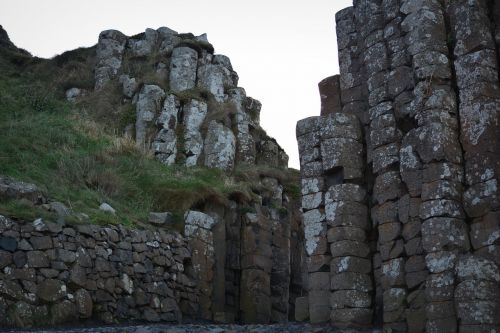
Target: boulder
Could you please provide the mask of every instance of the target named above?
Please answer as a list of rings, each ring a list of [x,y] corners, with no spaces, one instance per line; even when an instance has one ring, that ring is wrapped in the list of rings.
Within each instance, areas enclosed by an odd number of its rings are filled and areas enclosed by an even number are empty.
[[[46,279],[39,284],[37,290],[37,295],[42,301],[52,303],[57,301],[65,297],[67,293],[67,289],[65,284],[61,281],[53,279]]]
[[[148,218],[148,222],[151,224],[159,226],[164,226],[173,223],[174,219],[174,217],[172,213],[168,212],[150,212]]]
[[[33,184],[17,181],[11,178],[0,175],[0,200],[19,199],[26,199],[34,203],[41,203],[45,202],[44,196],[37,186]]]
[[[102,203],[99,207],[99,208],[101,211],[115,215],[116,214],[116,210],[108,204],[106,203]]]
[[[74,295],[76,307],[76,309],[80,318],[89,318],[92,316],[93,304],[92,299],[90,294],[87,290],[83,289],[78,289],[75,293]]]

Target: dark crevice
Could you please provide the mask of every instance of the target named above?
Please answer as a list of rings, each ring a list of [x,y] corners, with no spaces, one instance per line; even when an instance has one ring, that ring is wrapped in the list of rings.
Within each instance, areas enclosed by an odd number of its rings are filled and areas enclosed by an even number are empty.
[[[327,189],[331,187],[332,186],[342,184],[344,181],[344,168],[342,167],[335,167],[331,169],[326,171],[325,170],[324,176],[325,174],[325,185]]]

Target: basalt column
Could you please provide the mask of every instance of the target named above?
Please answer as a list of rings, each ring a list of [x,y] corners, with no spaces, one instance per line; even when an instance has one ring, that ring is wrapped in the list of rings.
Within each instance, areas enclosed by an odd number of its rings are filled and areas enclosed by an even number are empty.
[[[323,301],[325,264],[330,259],[333,295],[342,290],[335,271],[347,256],[336,251],[351,251],[356,260],[372,257],[372,266],[366,274],[374,279],[374,294],[366,293],[365,309],[374,308],[374,324],[392,332],[489,332],[499,329],[500,198],[498,184],[500,173],[500,84],[499,77],[500,5],[495,1],[386,0],[355,0],[353,6],[336,13],[340,75],[327,78],[319,84],[322,104],[321,117],[311,117],[298,122],[297,133],[301,162],[304,223],[309,266],[309,310],[311,322],[318,322],[317,308],[327,311]],[[361,212],[367,207],[370,212],[365,224],[358,225],[362,233],[350,231],[344,240],[333,237],[332,214],[345,201],[359,209],[349,211],[348,217],[364,224]],[[352,302],[362,299],[353,297],[331,297],[332,325],[358,327],[365,322],[365,317],[349,318],[353,311],[336,315],[337,299],[342,299],[344,308],[358,308]],[[359,140],[362,175],[352,178],[348,176],[358,155],[352,149],[349,160],[343,160],[345,151],[354,148],[350,139]],[[344,129],[339,121],[341,116],[357,116],[360,139],[352,137],[353,131]],[[343,135],[328,137],[332,126]],[[357,281],[353,274],[348,283]]]
[[[371,325],[372,320],[372,288],[370,249],[367,240],[367,232],[370,228],[366,198],[366,191],[363,186],[364,168],[362,130],[357,115],[341,113],[332,113],[327,116],[306,118],[298,123],[297,130],[302,167],[302,204],[307,256],[309,318],[312,323],[331,321],[332,325],[339,327],[359,327]]]
[[[447,1],[447,15],[450,30],[449,47],[453,58],[458,92],[458,107],[460,123],[460,139],[464,155],[465,176],[463,202],[469,226],[471,245],[474,256],[463,256],[459,258],[455,268],[458,285],[454,295],[460,332],[478,332],[498,330],[500,323],[500,310],[499,285],[494,283],[499,277],[488,274],[497,271],[500,263],[500,199],[497,181],[500,177],[500,97],[497,47],[494,36],[494,28],[490,19],[490,9],[494,9],[491,1],[460,1]]]
[[[328,250],[326,234],[327,230],[324,209],[324,193],[325,185],[323,174],[320,140],[321,117],[309,117],[298,122],[296,130],[301,162],[301,187],[305,245],[307,257],[306,259],[308,276],[307,283],[308,298],[302,302],[301,306],[309,311],[307,315],[312,323],[327,322],[330,316],[329,297],[330,282],[329,277],[329,268],[331,257]],[[300,305],[296,303],[296,308]]]

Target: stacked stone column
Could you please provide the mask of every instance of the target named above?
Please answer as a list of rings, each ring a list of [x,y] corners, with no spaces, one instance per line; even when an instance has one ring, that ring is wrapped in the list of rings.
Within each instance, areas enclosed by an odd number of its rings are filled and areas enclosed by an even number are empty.
[[[407,50],[411,57],[415,76],[417,80],[414,91],[414,99],[411,105],[411,117],[415,119],[417,127],[411,130],[405,135],[400,153],[402,176],[409,189],[410,197],[420,197],[419,217],[421,221],[422,243],[427,268],[430,272],[426,284],[425,332],[456,332],[456,322],[453,298],[454,283],[453,259],[458,253],[469,250],[468,240],[461,201],[462,187],[462,153],[459,145],[455,95],[451,81],[452,77],[448,55],[446,27],[442,5],[435,1],[427,1],[425,7],[416,6],[413,1],[403,1],[401,11],[407,15],[402,23],[402,28],[407,34]]]
[[[372,321],[371,294],[373,287],[371,276],[371,260],[370,249],[367,243],[367,232],[370,228],[368,217],[368,210],[365,200],[366,192],[363,187],[352,182],[362,182],[364,171],[362,132],[360,123],[356,116],[351,114],[335,113],[324,118],[321,130],[321,152],[323,160],[324,178],[327,189],[325,196],[325,207],[326,221],[328,226],[327,237],[332,258],[330,266],[330,286],[332,293],[330,302],[331,310],[331,323],[337,327],[360,327],[369,325]]]
[[[261,212],[247,213],[243,216],[242,227],[243,227],[241,241],[241,278],[240,305],[241,319],[243,323],[269,323],[271,319],[271,288],[270,277],[272,266],[272,237],[271,224],[268,218]]]
[[[455,290],[455,304],[461,332],[477,332],[498,330],[500,325],[500,301],[498,297],[499,287],[494,282],[498,277],[498,266],[500,262],[500,247],[498,243],[500,236],[500,197],[498,187],[498,181],[500,174],[500,96],[497,47],[489,17],[489,5],[487,1],[464,1],[460,0],[447,3],[447,16],[449,20],[456,81],[459,94],[458,105],[461,133],[460,137],[465,161],[465,190],[463,196],[464,207],[470,222],[470,240],[475,256],[468,256],[460,258],[456,267],[456,277],[460,283]]]
[[[200,293],[199,298],[199,317],[208,320],[213,320],[212,309],[212,304],[213,284],[215,261],[214,236],[212,230],[218,221],[206,214],[198,211],[189,211],[185,213],[185,225],[184,232],[192,252],[192,265],[197,281],[197,286]]]
[[[354,14],[360,39],[359,43],[362,59],[362,72],[367,83],[368,121],[366,140],[367,148],[367,162],[371,167],[374,179],[372,194],[372,222],[378,233],[377,244],[377,252],[374,258],[375,276],[377,284],[376,298],[382,305],[382,320],[386,329],[402,331],[407,330],[405,310],[407,299],[405,245],[402,235],[403,225],[398,216],[398,200],[403,197],[405,191],[399,170],[399,153],[402,135],[400,123],[401,114],[397,113],[401,110],[408,96],[407,90],[413,86],[411,70],[407,65],[404,50],[404,44],[399,27],[401,20],[399,9],[399,1],[366,1],[355,4]]]
[[[308,278],[307,286],[308,296],[308,308],[309,318],[312,323],[328,322],[330,315],[330,287],[329,266],[331,258],[329,254],[326,235],[327,229],[324,210],[324,191],[325,185],[323,174],[320,133],[321,117],[309,117],[298,122],[296,130],[301,162],[301,185],[303,218]]]
[[[500,162],[498,157],[500,153],[500,93],[496,46],[488,14],[487,1],[456,1],[449,4],[447,11],[453,44],[454,66],[459,94],[459,109],[461,134],[460,138],[464,152],[465,166],[465,177],[464,208],[471,221],[471,242],[475,252],[500,264],[500,248],[494,243],[500,236],[490,237],[492,233],[500,227],[500,198],[497,181],[500,175]]]
[[[331,321],[332,325],[339,327],[363,327],[371,324],[373,315],[372,302],[371,252],[367,240],[367,232],[370,228],[366,198],[366,190],[359,183],[363,183],[364,171],[362,128],[356,115],[329,111],[328,116],[308,118],[298,123],[297,130],[302,167],[302,204],[308,267],[308,290],[309,318],[312,323]]]

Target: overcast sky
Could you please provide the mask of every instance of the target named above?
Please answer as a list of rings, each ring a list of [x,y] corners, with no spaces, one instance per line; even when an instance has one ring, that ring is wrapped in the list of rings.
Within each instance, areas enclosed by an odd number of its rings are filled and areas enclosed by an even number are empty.
[[[191,32],[197,35],[207,32],[209,41],[214,45],[216,53],[228,55],[240,78],[239,85],[246,89],[247,95],[262,101],[261,125],[290,155],[290,167],[299,168],[297,145],[295,137],[295,125],[297,121],[308,116],[319,115],[320,103],[317,83],[326,77],[338,73],[338,64],[334,16],[337,11],[352,4],[352,0],[253,0],[247,1],[233,0],[72,0],[1,0],[0,21],[14,43],[37,56],[47,58],[77,47],[95,45],[99,32],[106,29],[117,29],[130,36],[151,28],[166,26],[179,32]]]

